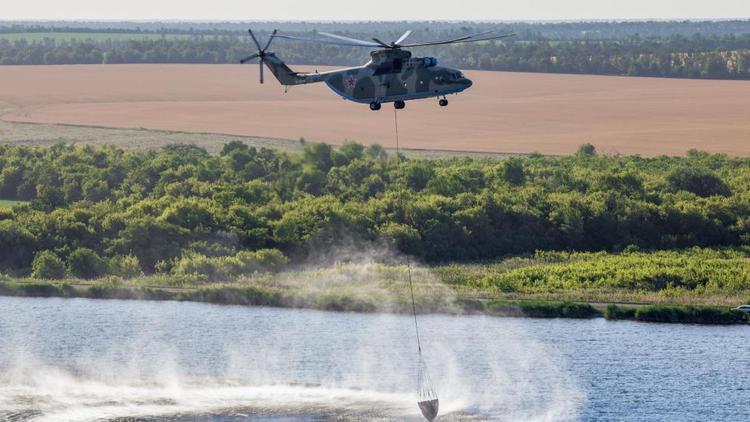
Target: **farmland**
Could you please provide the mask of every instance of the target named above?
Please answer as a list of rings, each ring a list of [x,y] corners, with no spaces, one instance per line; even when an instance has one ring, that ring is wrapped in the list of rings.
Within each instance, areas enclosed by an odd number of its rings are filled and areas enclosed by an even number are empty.
[[[599,152],[611,154],[682,155],[692,148],[733,155],[750,155],[750,112],[745,103],[750,94],[750,83],[742,81],[713,81],[490,72],[467,72],[476,85],[460,97],[450,97],[451,105],[444,110],[431,100],[410,102],[400,118],[403,146],[416,149],[461,152],[571,154],[581,143],[593,143]],[[287,93],[273,79],[262,85],[257,84],[257,66],[221,65],[96,65],[92,66],[14,66],[0,68],[0,103],[4,132],[27,132],[27,136],[5,142],[41,140],[48,144],[56,133],[74,130],[68,126],[61,130],[59,124],[69,125],[216,134],[274,140],[288,146],[299,139],[341,144],[347,139],[369,144],[377,143],[388,146],[393,143],[393,114],[387,109],[375,114],[365,106],[343,101],[322,85],[295,87]],[[159,142],[159,137],[144,133],[150,148],[174,141]],[[125,148],[133,147],[128,141],[108,140]],[[39,125],[16,126],[9,122],[34,123]]]

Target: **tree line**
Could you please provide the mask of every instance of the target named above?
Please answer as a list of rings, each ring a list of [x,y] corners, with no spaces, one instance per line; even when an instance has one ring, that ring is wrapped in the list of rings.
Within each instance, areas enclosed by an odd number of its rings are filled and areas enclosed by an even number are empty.
[[[750,79],[750,33],[745,35],[695,36],[688,37],[681,35],[644,38],[636,35],[618,39],[588,39],[568,40],[534,39],[434,47],[415,50],[414,54],[438,57],[441,63],[465,69],[559,73],[722,79]],[[244,35],[196,35],[172,37],[165,34],[155,39],[65,39],[64,36],[39,40],[16,40],[0,39],[0,65],[83,64],[147,63],[236,63],[255,49]],[[272,48],[281,58],[292,64],[351,66],[364,63],[369,59],[367,50],[292,41],[277,41]],[[313,33],[302,34],[314,37]]]
[[[413,40],[420,37],[447,38],[462,34],[489,31],[516,33],[523,40],[547,39],[555,40],[602,39],[623,39],[637,34],[643,37],[669,37],[674,35],[691,36],[698,33],[707,36],[719,36],[750,33],[750,20],[697,21],[686,20],[678,21],[589,21],[567,22],[490,22],[460,21],[456,22],[436,21],[300,22],[290,21],[215,22],[143,21],[101,21],[0,21],[0,33],[52,32],[63,33],[116,33],[234,35],[246,33],[248,28],[267,33],[275,29],[288,33],[309,33],[315,31],[338,32],[368,39],[373,36],[395,40],[408,28],[414,31]]]
[[[307,144],[302,153],[293,154],[231,142],[215,157],[195,145],[171,145],[158,151],[128,152],[112,147],[78,147],[60,144],[52,147],[0,146],[0,198],[29,202],[0,212],[0,271],[11,274],[73,274],[80,277],[160,273],[176,275],[203,274],[215,279],[255,271],[269,271],[306,260],[315,251],[332,250],[347,237],[353,242],[388,242],[396,250],[428,262],[473,262],[544,250],[617,251],[628,248],[661,249],[747,245],[750,241],[750,160],[691,151],[688,157],[597,156],[594,148],[586,144],[575,156],[492,159],[455,158],[435,160],[402,158],[402,163],[379,147],[348,143],[337,149],[325,144]]]

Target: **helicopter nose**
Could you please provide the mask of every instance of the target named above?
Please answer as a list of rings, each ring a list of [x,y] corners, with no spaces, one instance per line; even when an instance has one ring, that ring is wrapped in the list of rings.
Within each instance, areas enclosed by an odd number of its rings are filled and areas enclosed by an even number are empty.
[[[467,89],[473,85],[473,83],[470,79],[466,78],[463,78],[462,81],[461,81],[464,86],[464,89]]]

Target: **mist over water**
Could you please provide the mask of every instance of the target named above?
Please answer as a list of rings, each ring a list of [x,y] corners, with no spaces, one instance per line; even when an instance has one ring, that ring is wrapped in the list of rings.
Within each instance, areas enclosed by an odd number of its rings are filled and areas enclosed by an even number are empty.
[[[301,310],[208,305],[198,303],[9,298],[0,298],[0,421],[245,421],[422,421],[415,402],[416,347],[410,315],[333,313]],[[736,420],[747,414],[750,356],[744,352],[750,339],[750,330],[745,326],[715,327],[590,320],[546,320],[458,316],[424,315],[419,317],[423,344],[431,376],[441,401],[441,421],[551,421]]]
[[[416,345],[411,317],[379,314],[341,314],[312,311],[207,305],[197,303],[0,298],[0,420],[67,421],[102,420],[267,420],[271,421],[332,420],[422,420],[416,405]],[[561,354],[527,333],[522,320],[430,315],[420,318],[425,356],[441,402],[441,420],[576,420],[585,398]]]

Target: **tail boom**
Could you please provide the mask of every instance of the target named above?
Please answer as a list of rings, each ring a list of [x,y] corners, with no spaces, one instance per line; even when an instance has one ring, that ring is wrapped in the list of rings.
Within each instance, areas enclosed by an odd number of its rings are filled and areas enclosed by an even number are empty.
[[[276,78],[281,84],[286,86],[307,84],[312,83],[322,82],[325,80],[325,76],[315,73],[300,73],[294,71],[273,53],[266,53],[264,60],[265,63]]]

